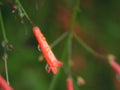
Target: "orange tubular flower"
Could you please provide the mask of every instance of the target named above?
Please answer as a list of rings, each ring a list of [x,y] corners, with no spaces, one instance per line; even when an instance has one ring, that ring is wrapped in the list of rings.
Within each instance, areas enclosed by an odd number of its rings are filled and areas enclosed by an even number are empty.
[[[40,47],[43,54],[47,62],[48,66],[49,66],[47,71],[50,72],[51,69],[53,73],[56,74],[58,70],[57,71],[57,67],[60,67],[64,64],[62,62],[58,61],[50,48],[46,40],[46,39],[41,32],[39,28],[40,27],[35,26],[34,28],[33,26],[33,32],[38,42],[39,46]]]
[[[7,83],[1,75],[0,76],[0,88],[2,88],[2,90],[13,90]]]
[[[73,81],[72,83],[72,79],[73,78],[69,77],[67,79],[67,90],[74,90]]]

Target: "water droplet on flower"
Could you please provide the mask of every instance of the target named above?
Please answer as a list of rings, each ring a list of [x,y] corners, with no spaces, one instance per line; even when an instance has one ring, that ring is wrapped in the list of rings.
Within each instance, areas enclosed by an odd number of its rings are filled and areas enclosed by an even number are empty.
[[[38,51],[42,52],[41,51],[41,50],[38,44]]]
[[[46,64],[45,69],[48,73],[50,72],[50,68],[48,64]]]

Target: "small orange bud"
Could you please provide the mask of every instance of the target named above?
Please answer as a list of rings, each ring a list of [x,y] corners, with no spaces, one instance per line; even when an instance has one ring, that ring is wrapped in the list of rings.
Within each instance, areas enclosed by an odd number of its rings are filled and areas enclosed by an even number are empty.
[[[116,73],[120,75],[120,66],[115,60],[115,56],[113,55],[109,55],[108,58],[110,66],[114,69]]]
[[[74,90],[73,82],[71,77],[68,77],[67,80],[67,90]]]

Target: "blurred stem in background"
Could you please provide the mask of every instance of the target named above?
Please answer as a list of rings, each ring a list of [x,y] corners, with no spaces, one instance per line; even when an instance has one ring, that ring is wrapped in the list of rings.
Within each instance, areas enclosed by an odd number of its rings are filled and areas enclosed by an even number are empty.
[[[5,44],[9,42],[8,41],[5,30],[3,22],[1,9],[0,7],[0,23],[3,36],[4,42]]]
[[[79,38],[74,32],[73,36],[74,34],[74,37],[79,44],[83,47],[90,53],[94,56],[97,57],[104,59],[107,59],[107,56],[102,55],[93,50],[91,47],[81,40],[81,38]]]
[[[69,28],[69,29],[68,33],[69,31],[68,35],[64,49],[62,55],[61,60],[64,62],[66,54],[68,50],[69,49],[71,48],[71,42],[72,44],[71,39],[72,41],[72,36],[73,32],[72,31],[74,27],[75,22],[77,17],[77,12],[78,14],[80,0],[77,0],[76,5],[74,9],[71,21]],[[50,85],[49,90],[55,90],[56,83],[59,82],[58,79],[61,78],[61,68],[58,73],[58,74],[53,76],[52,81]],[[71,50],[70,49],[69,51],[69,56],[71,54]],[[71,58],[71,56],[68,57]],[[70,45],[70,48],[67,47],[69,47]],[[66,73],[66,72],[65,71],[65,73]]]
[[[0,7],[0,23],[3,36],[3,40],[4,39],[2,43],[3,48],[4,46],[4,51],[3,58],[5,66],[5,70],[7,83],[9,84],[9,77],[8,72],[7,59],[7,47],[8,41],[5,30],[3,20],[1,9]]]
[[[32,26],[34,26],[33,22],[32,21],[26,11],[22,5],[19,0],[15,0],[15,1],[18,6],[17,5],[18,11],[18,12],[21,18],[25,17],[24,16],[25,14],[25,16]]]
[[[30,19],[27,13],[21,4],[19,0],[15,0],[15,1],[19,8],[20,7],[21,8],[24,14],[29,21]]]
[[[69,33],[66,32],[64,33],[59,37],[57,38],[59,39],[57,39],[50,45],[51,47],[52,48],[59,44],[67,35]]]

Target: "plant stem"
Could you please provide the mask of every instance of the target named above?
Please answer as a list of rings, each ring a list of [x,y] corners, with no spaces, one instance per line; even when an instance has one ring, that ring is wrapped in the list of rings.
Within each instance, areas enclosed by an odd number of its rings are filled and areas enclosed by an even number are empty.
[[[67,66],[67,72],[66,72],[68,76],[71,76],[71,68],[72,56],[71,58],[72,54],[72,38],[69,38],[68,43],[68,56],[67,60],[68,58],[67,64],[66,68]]]
[[[25,15],[28,20],[30,20],[30,19],[27,13],[23,7],[19,0],[15,0],[19,7],[21,8]]]
[[[3,36],[4,42],[3,41],[4,45],[4,53],[3,57],[5,65],[5,70],[7,83],[9,84],[9,77],[8,72],[7,61],[7,57],[6,48],[8,41],[7,39],[5,30],[3,22],[1,8],[0,10],[0,23]]]
[[[74,37],[81,46],[85,48],[88,52],[92,54],[93,56],[98,57],[102,59],[107,59],[107,57],[108,56],[104,55],[98,53],[94,50],[88,45],[84,42],[80,39],[82,38],[80,38],[74,33],[73,35]]]
[[[71,74],[71,69],[70,71],[71,66],[70,63],[71,63],[72,49],[72,41],[73,31],[75,24],[77,16],[77,12],[78,14],[80,0],[77,0],[76,5],[74,9],[71,21],[69,29],[68,40],[68,71],[69,73],[67,74]]]
[[[74,9],[72,18],[69,29],[69,33],[72,33],[73,28],[74,30],[74,26],[76,19],[78,10],[78,6],[77,5]]]
[[[65,33],[64,33],[58,38],[50,45],[52,49],[54,47],[59,43],[66,37],[67,33],[66,31]]]
[[[78,10],[78,5],[76,5],[76,6],[73,13],[72,19],[70,25],[68,33],[69,31],[68,36],[68,37],[66,41],[66,44],[64,48],[61,60],[64,61],[65,59],[65,57],[67,53],[68,49],[71,48],[70,44],[71,45],[72,31],[73,30],[76,19]],[[53,78],[49,88],[49,90],[54,90],[56,85],[57,81],[60,82],[58,80],[60,77],[61,73],[61,69],[60,69],[57,75],[53,76]],[[71,54],[71,50],[69,50],[69,56]],[[80,0],[77,0],[77,4],[78,4]],[[68,57],[71,58],[71,57],[72,56]],[[68,48],[69,45],[70,47]]]
[[[98,53],[96,52],[89,46],[80,39],[82,38],[79,38],[75,33],[73,34],[78,43],[83,47],[89,52],[93,55],[96,56],[98,56]]]
[[[7,39],[5,30],[3,22],[1,8],[0,10],[0,23],[3,36],[4,41],[5,45],[8,41]]]
[[[34,25],[29,16],[22,5],[19,0],[15,0],[15,1],[22,10],[25,16],[28,20],[33,27]]]
[[[5,67],[6,79],[6,80],[9,85],[9,78],[8,71],[7,58],[7,54],[8,53],[4,52],[4,59]]]

